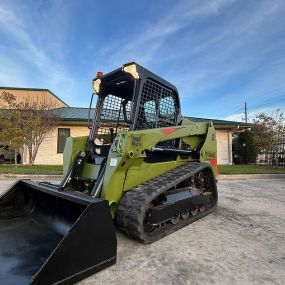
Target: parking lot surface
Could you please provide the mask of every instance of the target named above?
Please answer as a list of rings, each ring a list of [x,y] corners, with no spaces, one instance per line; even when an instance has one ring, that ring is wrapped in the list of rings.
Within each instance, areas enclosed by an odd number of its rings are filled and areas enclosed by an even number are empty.
[[[130,239],[118,232],[118,249],[117,264],[94,275],[78,283],[77,285],[106,284],[250,284],[284,284],[285,274],[285,179],[252,179],[250,180],[222,180],[218,182],[219,196],[219,202],[217,210],[208,216],[151,245],[145,245]],[[0,180],[0,192],[14,181]]]

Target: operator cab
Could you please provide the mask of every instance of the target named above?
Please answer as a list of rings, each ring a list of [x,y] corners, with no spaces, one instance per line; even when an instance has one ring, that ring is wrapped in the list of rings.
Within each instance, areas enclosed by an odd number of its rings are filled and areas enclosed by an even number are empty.
[[[144,68],[136,63],[129,63],[118,69],[105,75],[99,73],[93,81],[93,87],[98,97],[95,113],[92,126],[89,137],[89,141],[93,146],[97,155],[107,155],[111,145],[116,136],[119,131],[138,130],[167,127],[179,125],[181,121],[180,104],[177,90],[173,85]]]
[[[119,131],[131,131],[176,126],[181,123],[180,103],[177,89],[172,84],[139,65],[135,63],[129,63],[118,69],[104,75],[100,71],[93,81],[93,87],[95,92],[98,96],[94,115],[88,141],[87,150],[83,157],[79,157],[75,159],[77,165],[67,178],[66,181],[72,176],[72,187],[78,189],[84,189],[88,188],[90,193],[95,196],[103,180],[104,174],[106,167],[106,163],[111,146]],[[81,171],[83,168],[83,160],[96,170],[96,177],[82,177]],[[179,140],[165,143],[170,144],[177,144]],[[83,186],[90,183],[90,186]],[[91,98],[90,109],[92,104]]]

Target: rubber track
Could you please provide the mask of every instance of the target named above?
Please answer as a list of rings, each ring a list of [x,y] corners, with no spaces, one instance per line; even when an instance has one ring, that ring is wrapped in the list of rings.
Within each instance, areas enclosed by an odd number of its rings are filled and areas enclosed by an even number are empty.
[[[215,205],[204,212],[199,212],[198,214],[178,223],[178,224],[169,226],[164,230],[159,231],[158,235],[150,236],[144,233],[143,221],[144,221],[145,214],[151,201],[161,194],[194,175],[203,170],[210,167],[208,164],[196,162],[188,162],[180,166],[173,169],[166,173],[152,179],[142,184],[141,184],[127,192],[121,200],[117,212],[116,222],[118,226],[118,228],[129,236],[147,243],[151,243],[191,223],[213,211],[216,205],[217,200],[216,198]],[[214,181],[214,190],[217,198],[217,189]]]

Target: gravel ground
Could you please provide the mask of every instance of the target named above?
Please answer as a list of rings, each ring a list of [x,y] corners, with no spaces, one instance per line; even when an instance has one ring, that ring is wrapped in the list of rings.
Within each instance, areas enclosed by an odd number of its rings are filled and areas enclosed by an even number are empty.
[[[252,179],[250,180],[222,180],[218,182],[219,194],[219,204],[216,211],[208,216],[151,245],[145,245],[129,239],[120,233],[117,233],[118,241],[118,257],[117,264],[94,275],[78,283],[77,285],[106,284],[220,284],[284,284],[285,272],[285,179]],[[0,185],[0,191],[6,188],[12,181],[1,180]]]

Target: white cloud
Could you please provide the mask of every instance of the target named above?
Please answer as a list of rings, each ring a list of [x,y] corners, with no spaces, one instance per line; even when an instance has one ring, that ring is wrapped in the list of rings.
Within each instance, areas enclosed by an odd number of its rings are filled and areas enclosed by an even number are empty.
[[[261,3],[252,10],[244,11],[238,13],[231,19],[227,21],[222,25],[218,25],[215,27],[210,27],[204,31],[194,36],[194,39],[189,40],[189,50],[178,54],[181,58],[185,57],[187,52],[189,58],[198,58],[199,62],[193,67],[189,64],[189,72],[184,73],[185,78],[190,81],[191,89],[187,96],[194,96],[206,90],[210,90],[225,84],[228,79],[235,75],[242,73],[250,72],[259,68],[261,61],[267,57],[267,53],[279,43],[270,42],[265,39],[273,31],[268,32],[267,30],[270,26],[279,27],[278,18],[285,10],[285,2],[275,1],[276,2],[268,1]],[[265,69],[270,65],[270,60],[261,66]],[[257,46],[262,39],[264,39],[264,47]],[[284,60],[279,57],[278,62]],[[195,44],[190,46],[192,40]],[[185,80],[182,77],[180,81]]]
[[[99,43],[91,35],[89,41],[82,43],[82,55],[77,55],[79,63],[88,66],[88,76],[95,70],[101,69],[105,71],[111,70],[128,61],[136,61],[156,71],[177,86],[184,102],[190,102],[189,98],[208,97],[208,103],[212,101],[213,109],[226,109],[219,112],[229,114],[237,109],[231,106],[242,105],[244,101],[257,101],[279,93],[285,89],[284,83],[285,63],[284,53],[285,45],[283,28],[284,24],[285,2],[281,0],[252,2],[248,1],[221,0],[187,1],[176,1],[167,11],[163,6],[155,18],[146,18],[137,22],[135,26],[129,28],[126,34],[111,35]],[[13,44],[8,47],[0,40],[0,51],[5,67],[0,69],[0,84],[10,84],[12,76],[20,84],[36,83],[48,88],[52,87],[65,93],[65,101],[72,91],[77,88],[76,79],[72,78],[72,71],[68,71],[64,66],[65,39],[69,29],[69,2],[51,1],[40,13],[41,17],[34,21],[32,17],[35,12],[31,9],[30,14],[13,7],[13,1],[6,1],[5,5],[0,6],[0,31],[9,37]],[[240,74],[250,79],[242,82],[234,81]],[[221,96],[217,91],[225,85],[229,88]],[[23,63],[18,65],[13,55],[18,56]],[[31,78],[30,70],[34,70],[36,79]],[[89,59],[92,53],[92,64]]]
[[[283,27],[284,21],[285,1],[261,1],[257,3],[244,3],[233,1],[192,1],[180,2],[163,17],[139,27],[140,31],[145,31],[127,37],[119,42],[106,42],[106,48],[102,49],[104,56],[108,56],[107,65],[104,61],[104,70],[111,70],[125,62],[135,60],[150,68],[155,67],[159,70],[163,66],[170,66],[162,71],[162,76],[168,79],[177,86],[182,96],[183,106],[191,106],[190,99],[202,96],[207,96],[207,100],[218,117],[223,113],[229,114],[236,109],[240,109],[245,101],[252,103],[257,102],[281,92],[285,89],[284,82],[285,67],[284,62],[284,51],[282,56],[282,47],[285,48]],[[187,27],[187,31],[173,44],[172,39]],[[216,91],[225,86],[229,89],[220,94]],[[238,81],[240,75],[249,80]],[[212,25],[207,21],[215,19]],[[191,28],[197,26],[197,31]],[[238,119],[242,116],[237,114]],[[272,41],[271,37],[277,40]],[[206,28],[202,27],[206,23]]]
[[[8,5],[0,7],[0,33],[4,34],[9,40],[9,44],[0,43],[0,49],[5,56],[2,55],[2,67],[0,73],[0,84],[25,87],[38,87],[40,83],[42,88],[47,88],[64,89],[68,86],[72,87],[74,83],[69,74],[60,61],[60,56],[54,58],[49,55],[52,54],[46,50],[53,44],[53,37],[48,38],[47,34],[43,35],[37,32],[42,29],[33,22],[33,26],[29,25],[27,19],[30,15],[22,15],[19,10],[8,4]],[[44,17],[39,25],[46,25]],[[57,46],[56,51],[57,49],[59,56],[62,49]],[[54,24],[54,17],[52,23]]]
[[[122,63],[135,60],[144,65],[151,65],[153,61],[157,61],[157,53],[167,39],[195,21],[217,14],[223,9],[235,2],[234,0],[208,0],[206,1],[181,1],[166,13],[147,24],[145,22],[135,30],[133,34],[120,41],[115,41],[107,42],[100,50],[102,54],[109,57],[107,69],[111,69],[121,65]]]

